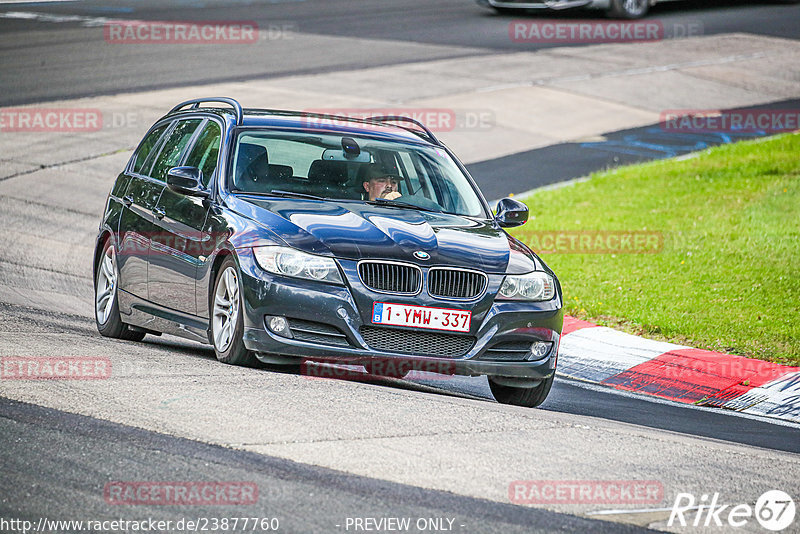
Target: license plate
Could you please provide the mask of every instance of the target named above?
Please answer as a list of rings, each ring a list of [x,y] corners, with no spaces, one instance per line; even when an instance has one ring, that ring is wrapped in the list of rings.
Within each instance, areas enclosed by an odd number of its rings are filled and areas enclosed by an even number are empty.
[[[462,310],[407,305],[377,302],[373,306],[372,320],[373,324],[391,325],[460,332],[469,332],[471,322],[471,312]]]

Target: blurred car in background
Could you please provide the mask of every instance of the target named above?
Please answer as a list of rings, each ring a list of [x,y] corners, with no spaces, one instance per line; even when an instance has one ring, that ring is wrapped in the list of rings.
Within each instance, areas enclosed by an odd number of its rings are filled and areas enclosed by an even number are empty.
[[[477,4],[492,8],[498,12],[505,13],[521,12],[539,10],[547,10],[556,11],[577,8],[603,9],[609,17],[625,19],[636,19],[645,16],[650,8],[657,3],[674,0],[540,0],[536,1],[526,0],[477,0]],[[776,0],[768,3],[796,4],[800,0]]]
[[[538,1],[520,0],[477,0],[478,4],[492,8],[501,13],[507,13],[530,10],[563,10],[577,8],[588,8],[605,10],[608,15],[615,18],[633,19],[642,17],[647,14],[650,6],[656,4],[658,0],[542,0]]]

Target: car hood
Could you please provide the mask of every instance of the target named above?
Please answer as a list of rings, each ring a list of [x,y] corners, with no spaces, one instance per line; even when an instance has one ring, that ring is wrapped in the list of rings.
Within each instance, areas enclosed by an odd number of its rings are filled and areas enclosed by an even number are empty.
[[[356,202],[317,201],[289,199],[258,199],[238,197],[235,201],[239,211],[265,226],[290,246],[308,252],[355,260],[378,258],[410,262],[422,265],[447,265],[478,269],[492,273],[505,273],[512,250],[516,258],[522,252],[536,269],[534,255],[519,248],[519,243],[489,221],[447,214],[392,207],[386,207]],[[429,254],[429,259],[422,260],[414,256],[415,251]]]

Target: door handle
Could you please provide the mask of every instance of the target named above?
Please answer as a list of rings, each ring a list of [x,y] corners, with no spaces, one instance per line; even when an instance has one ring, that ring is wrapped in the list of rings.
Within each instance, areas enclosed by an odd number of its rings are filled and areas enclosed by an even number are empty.
[[[153,207],[152,212],[155,217],[160,220],[164,218],[165,214],[164,210],[160,208],[154,208]]]
[[[126,196],[121,199],[126,207],[130,207],[133,203],[133,198],[130,196]]]

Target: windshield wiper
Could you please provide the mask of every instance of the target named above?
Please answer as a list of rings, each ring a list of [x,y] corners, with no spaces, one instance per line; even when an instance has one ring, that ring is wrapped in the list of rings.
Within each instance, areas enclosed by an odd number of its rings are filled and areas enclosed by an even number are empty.
[[[303,193],[280,190],[273,190],[269,192],[253,192],[237,190],[236,193],[259,196],[275,196],[287,198],[297,198],[313,200],[327,200],[327,198],[317,196]]]
[[[368,200],[364,202],[374,205],[381,205],[385,206],[387,205],[413,209],[421,211],[441,212],[441,209],[437,210],[402,201],[395,200],[391,200],[378,197],[374,200]]]
[[[303,193],[289,191],[279,190],[272,190],[269,194],[277,196],[285,197],[290,198],[300,198],[314,200],[327,200],[327,198]]]

